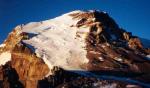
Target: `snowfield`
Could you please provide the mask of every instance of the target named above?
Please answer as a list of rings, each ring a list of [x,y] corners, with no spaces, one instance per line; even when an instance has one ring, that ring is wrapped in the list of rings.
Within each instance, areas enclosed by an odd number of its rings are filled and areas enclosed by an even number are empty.
[[[5,47],[7,45],[3,44],[0,44],[0,47]]]
[[[81,12],[79,11],[73,11],[75,12],[68,13],[61,16],[53,19],[40,22],[35,22],[27,24],[28,25],[23,26],[23,32],[26,32],[30,34],[37,34],[31,38],[28,39],[30,40],[23,40],[24,43],[34,50],[35,50],[36,55],[44,60],[44,61],[48,66],[51,70],[53,67],[54,66],[59,66],[67,70],[84,70],[80,67],[86,63],[88,63],[88,59],[86,57],[87,52],[85,49],[86,44],[85,41],[86,33],[90,31],[88,30],[91,29],[87,27],[83,28],[79,28],[73,27],[71,26],[74,25],[79,21],[72,19],[72,17],[68,15],[72,13]],[[77,33],[79,36],[81,37],[77,37]]]
[[[9,52],[3,52],[5,53],[1,53],[0,56],[0,66],[3,65],[4,65],[9,61],[11,60],[11,53]]]

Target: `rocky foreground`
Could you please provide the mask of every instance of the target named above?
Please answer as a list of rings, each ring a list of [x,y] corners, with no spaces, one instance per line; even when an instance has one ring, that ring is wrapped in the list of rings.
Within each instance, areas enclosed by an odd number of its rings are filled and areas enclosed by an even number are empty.
[[[115,21],[105,12],[99,11],[74,11],[63,15],[49,20],[38,22],[34,22],[24,25],[20,25],[13,29],[13,31],[9,34],[7,39],[3,43],[0,47],[0,88],[150,88],[150,52],[150,48],[145,45],[150,45],[150,44],[144,44],[144,42],[141,42],[140,38],[132,35],[132,33],[125,30],[119,27]]]

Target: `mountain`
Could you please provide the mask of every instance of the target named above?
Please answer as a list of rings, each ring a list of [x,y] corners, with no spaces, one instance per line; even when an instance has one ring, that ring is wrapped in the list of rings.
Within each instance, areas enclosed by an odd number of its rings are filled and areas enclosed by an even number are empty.
[[[13,29],[13,30],[8,36],[6,40],[0,46],[0,88],[149,88],[150,78],[150,70],[147,69],[150,68],[150,50],[149,46],[150,44],[147,40],[141,39],[130,32],[128,32],[124,29],[120,28],[118,25],[106,12],[94,10],[86,11],[81,11],[77,10],[77,11],[70,12],[55,18],[49,20],[38,22],[33,22],[26,24],[19,25]],[[146,42],[146,47],[144,46]]]

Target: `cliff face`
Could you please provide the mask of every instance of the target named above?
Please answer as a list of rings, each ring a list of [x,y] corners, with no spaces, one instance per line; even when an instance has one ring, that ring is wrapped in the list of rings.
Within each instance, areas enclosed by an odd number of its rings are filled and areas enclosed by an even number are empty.
[[[35,22],[24,25],[17,26],[8,36],[8,37],[0,47],[0,61],[2,62],[0,68],[0,86],[3,88],[50,88],[48,87],[57,88],[55,87],[62,88],[86,87],[95,88],[103,87],[120,88],[128,88],[135,87],[133,88],[150,87],[150,78],[150,71],[145,68],[150,68],[149,56],[150,52],[149,48],[145,48],[144,44],[137,36],[133,36],[132,33],[126,31],[120,28],[115,22],[107,13],[98,11],[86,11],[88,12],[80,11],[75,11],[63,15],[59,17],[50,20],[39,22]]]
[[[18,45],[17,43],[11,52],[11,61],[10,61],[5,65],[1,67],[1,69],[2,67],[1,72],[2,70],[0,79],[2,80],[2,88],[37,88],[38,79],[39,80],[45,79],[44,78],[44,77],[49,71],[49,69],[47,65],[39,58],[33,53],[32,53],[30,49],[29,49],[25,46],[19,43]]]
[[[21,30],[21,26],[17,26],[8,36],[8,37],[4,42],[4,46],[0,48],[1,49],[1,53],[6,52],[12,53],[11,54],[11,60],[10,60],[5,64],[7,65],[1,66],[1,71],[0,75],[1,85],[2,88],[37,88],[37,86],[38,80],[42,80],[47,73],[48,75],[49,70],[48,66],[39,58],[26,46],[21,43],[22,40],[25,39],[26,39],[27,35],[26,33],[22,33]],[[9,58],[4,58],[7,59]]]

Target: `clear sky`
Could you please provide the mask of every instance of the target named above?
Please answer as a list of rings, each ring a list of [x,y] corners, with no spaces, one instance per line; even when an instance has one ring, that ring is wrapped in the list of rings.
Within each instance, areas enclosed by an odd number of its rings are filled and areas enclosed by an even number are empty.
[[[149,3],[150,5],[150,0],[0,0],[0,43],[5,39],[8,34],[16,25],[23,24],[30,22],[40,21],[49,19],[60,15],[74,10],[89,10],[96,9],[105,11],[109,13],[111,17],[113,17],[115,20],[119,25],[121,27],[131,32],[135,35],[145,38],[150,39],[150,28],[149,30],[150,22],[150,8]]]

